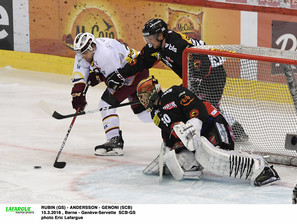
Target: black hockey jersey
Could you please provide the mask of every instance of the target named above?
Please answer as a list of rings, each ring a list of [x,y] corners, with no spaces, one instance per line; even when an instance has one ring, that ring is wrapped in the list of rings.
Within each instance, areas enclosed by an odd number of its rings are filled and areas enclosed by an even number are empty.
[[[203,41],[190,38],[183,34],[173,31],[169,31],[167,36],[165,40],[165,45],[164,49],[155,49],[148,43],[141,51],[140,55],[122,68],[118,69],[121,75],[125,78],[131,76],[144,69],[148,69],[152,67],[159,60],[160,60],[169,67],[182,79],[182,54],[185,48],[195,46],[202,45],[206,45]],[[198,55],[200,56],[196,59],[201,61],[201,67],[200,65],[202,79],[208,73],[211,65],[211,61],[207,55]]]
[[[155,124],[160,128],[162,133],[162,137],[168,147],[173,147],[174,144],[180,141],[173,133],[173,126],[181,121],[185,123],[192,118],[197,118],[201,120],[203,124],[202,131],[206,129],[213,117],[220,115],[220,113],[212,106],[207,102],[202,101],[197,98],[193,93],[186,88],[181,86],[173,86],[163,93],[157,106],[154,106],[153,110],[151,111],[151,115]]]

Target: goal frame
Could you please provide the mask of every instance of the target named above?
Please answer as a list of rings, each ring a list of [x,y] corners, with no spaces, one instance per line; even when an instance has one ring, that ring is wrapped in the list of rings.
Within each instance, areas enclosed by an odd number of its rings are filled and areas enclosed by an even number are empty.
[[[188,57],[187,55],[192,53],[197,54],[209,55],[216,56],[234,58],[239,59],[243,59],[259,61],[289,65],[295,65],[297,68],[297,59],[290,59],[283,57],[285,51],[278,49],[273,49],[271,50],[276,50],[280,52],[280,55],[276,56],[270,56],[251,54],[247,54],[238,52],[231,50],[227,50],[215,48],[221,46],[232,46],[230,45],[205,45],[204,47],[209,47],[209,49],[205,49],[197,48],[193,47],[187,48],[183,51],[182,57],[183,69],[182,67],[183,73],[183,86],[188,88],[188,79],[187,75],[188,73]],[[282,155],[276,154],[271,154],[267,155],[267,153],[255,152],[262,155],[263,155],[268,162],[285,165],[297,166],[297,157],[293,156]],[[264,49],[271,49],[271,48],[256,47],[259,49],[263,48]],[[231,45],[234,46],[242,46],[244,45]],[[296,112],[297,114],[297,107],[295,103]],[[284,146],[285,144],[285,138],[284,140]],[[292,75],[293,73],[289,74]]]
[[[243,59],[256,60],[270,62],[284,64],[289,64],[296,65],[297,67],[297,60],[282,58],[275,57],[263,56],[248,54],[238,53],[235,51],[230,51],[213,48],[209,49],[188,48],[186,48],[183,52],[182,58],[183,70],[183,74],[188,74],[187,58],[187,54],[190,53],[198,53],[206,55],[210,55],[217,56],[234,58]],[[183,86],[187,88],[188,84],[187,77],[183,75]]]

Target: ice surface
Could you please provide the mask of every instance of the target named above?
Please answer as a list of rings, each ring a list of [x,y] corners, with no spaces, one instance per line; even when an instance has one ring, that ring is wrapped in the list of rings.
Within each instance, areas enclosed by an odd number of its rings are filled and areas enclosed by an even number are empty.
[[[0,149],[1,153],[0,170],[0,204],[7,204],[45,204],[69,203],[86,204],[103,203],[152,204],[290,204],[292,191],[297,181],[297,168],[274,165],[282,180],[274,185],[257,188],[250,185],[248,181],[220,178],[206,170],[201,180],[191,180],[177,182],[170,177],[165,176],[162,183],[158,184],[158,176],[146,176],[141,172],[159,153],[161,142],[160,131],[155,125],[142,123],[132,112],[129,106],[118,109],[125,146],[123,157],[98,157],[94,155],[94,146],[106,142],[101,120],[100,113],[85,115],[77,118],[59,160],[67,162],[67,166],[62,170],[52,167],[72,119],[56,120],[40,109],[38,102],[43,99],[56,110],[63,114],[74,113],[71,104],[71,86],[70,76],[19,70],[8,68],[0,68]],[[104,88],[104,83],[94,88],[90,88],[87,94],[88,110],[96,108]],[[42,169],[34,169],[34,165],[41,165]]]

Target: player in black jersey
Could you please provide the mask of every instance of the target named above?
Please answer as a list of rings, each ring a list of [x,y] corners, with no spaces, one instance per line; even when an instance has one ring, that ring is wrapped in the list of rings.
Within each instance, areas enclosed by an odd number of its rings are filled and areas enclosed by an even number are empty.
[[[123,67],[114,72],[113,72],[109,81],[109,86],[115,89],[119,86],[121,86],[123,81],[122,77],[127,78],[145,69],[149,69],[160,60],[169,67],[182,79],[182,54],[185,48],[196,46],[206,45],[202,40],[195,40],[181,33],[170,30],[168,30],[167,25],[162,19],[150,19],[145,25],[143,29],[143,37],[146,43],[139,56]],[[196,94],[200,98],[209,102],[218,109],[220,109],[220,102],[226,82],[226,73],[223,64],[225,60],[224,58],[205,55],[197,55],[195,59],[201,62],[199,69],[199,75],[195,78],[195,82],[199,82],[199,89]],[[235,137],[235,141],[242,142],[248,140],[248,136],[240,124],[232,119],[230,119],[229,123],[232,127]]]
[[[182,145],[182,144],[178,136],[173,132],[173,127],[180,122],[187,123],[190,119],[198,118],[201,124],[201,136],[205,136],[212,144],[226,150],[234,150],[233,134],[231,129],[227,122],[217,109],[210,104],[209,102],[200,100],[191,91],[184,87],[180,86],[173,86],[163,93],[157,80],[153,77],[140,82],[137,88],[137,96],[146,109],[151,111],[151,116],[154,122],[161,130],[163,139],[167,146],[175,149]],[[152,95],[150,97],[151,91]]]
[[[164,158],[164,165],[176,180],[187,179],[199,179],[202,173],[203,167],[218,175],[230,177],[249,179],[253,186],[262,186],[273,182],[279,180],[279,176],[272,166],[267,166],[266,162],[261,156],[248,154],[243,152],[238,152],[234,151],[233,133],[227,122],[217,109],[208,102],[200,100],[196,95],[186,88],[181,86],[173,86],[163,92],[158,82],[153,76],[140,82],[137,87],[137,95],[142,105],[149,111],[154,122],[161,130],[163,140],[163,144],[160,157]],[[160,159],[157,157],[144,171],[144,173],[163,173],[163,161],[160,167]]]

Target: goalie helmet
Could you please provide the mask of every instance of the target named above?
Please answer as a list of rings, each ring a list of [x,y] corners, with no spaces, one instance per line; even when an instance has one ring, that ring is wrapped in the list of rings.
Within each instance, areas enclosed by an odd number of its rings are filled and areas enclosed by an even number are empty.
[[[145,24],[142,31],[143,35],[143,37],[146,37],[152,35],[160,33],[158,32],[163,32],[165,37],[168,31],[168,28],[166,23],[161,19],[151,19]]]
[[[87,50],[91,50],[89,51],[94,52],[93,48],[92,47],[92,43],[96,45],[96,41],[94,35],[90,33],[80,33],[76,35],[74,42],[74,49],[76,53],[83,53]]]
[[[139,83],[137,87],[137,95],[141,104],[148,110],[150,111],[153,107],[154,103],[160,96],[162,92],[161,89],[160,84],[159,84],[157,79],[153,78],[155,77],[153,75],[151,78],[145,79],[140,82]]]

